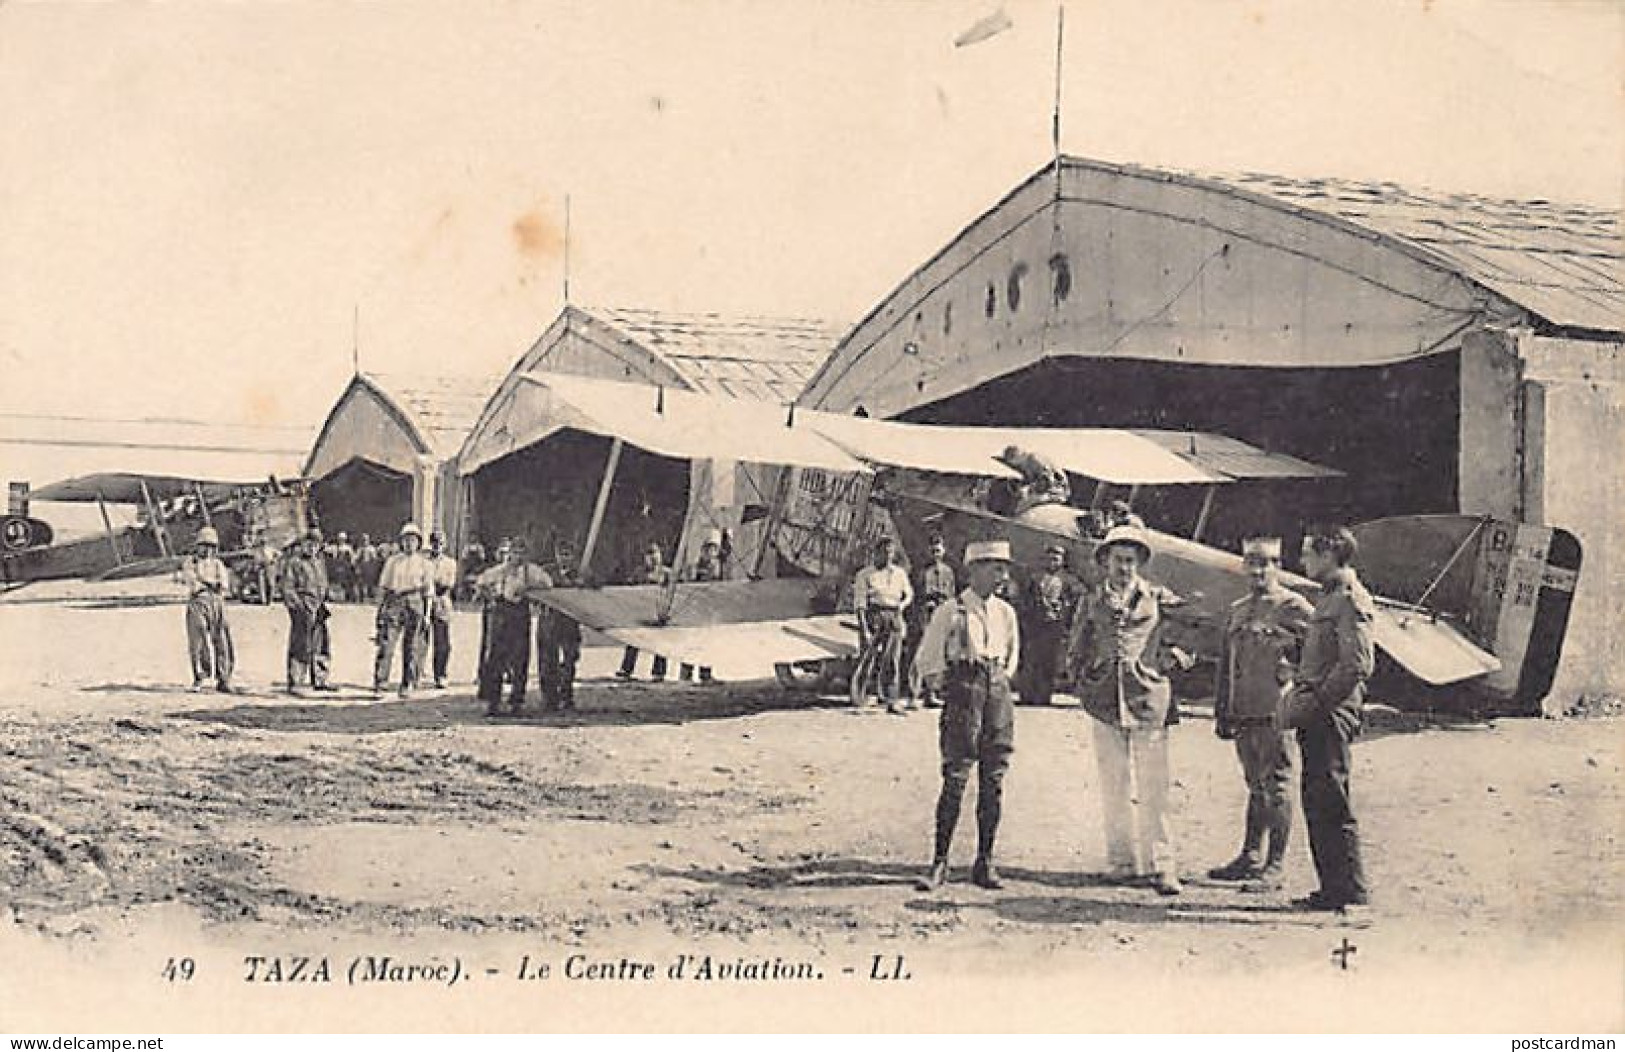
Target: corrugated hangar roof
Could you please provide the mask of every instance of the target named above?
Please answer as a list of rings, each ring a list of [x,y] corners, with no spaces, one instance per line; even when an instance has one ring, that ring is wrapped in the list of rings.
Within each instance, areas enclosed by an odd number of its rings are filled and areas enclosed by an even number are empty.
[[[498,378],[487,376],[405,374],[367,372],[361,376],[409,416],[425,441],[438,453],[450,456],[459,449],[498,383]]]
[[[1256,173],[1193,175],[1310,211],[1326,214],[1402,241],[1557,326],[1611,332],[1625,331],[1625,244],[1622,240],[1620,212],[1599,207],[1542,200],[1516,200],[1412,189],[1388,182],[1374,183],[1336,178],[1295,178]]]
[[[641,309],[588,307],[581,310],[670,362],[696,390],[762,400],[789,402],[798,397],[814,373],[828,357],[845,330],[822,320],[751,316],[730,316],[712,313],[686,314]]]

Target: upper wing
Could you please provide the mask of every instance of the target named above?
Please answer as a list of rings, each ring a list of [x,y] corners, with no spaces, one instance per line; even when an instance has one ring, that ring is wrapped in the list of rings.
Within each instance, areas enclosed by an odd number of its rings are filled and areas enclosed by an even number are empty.
[[[102,501],[121,504],[143,504],[148,493],[153,500],[161,501],[202,491],[206,500],[212,504],[229,498],[235,489],[261,484],[264,480],[227,481],[223,480],[202,480],[163,475],[113,472],[79,476],[49,484],[29,493],[32,500],[76,503]]]

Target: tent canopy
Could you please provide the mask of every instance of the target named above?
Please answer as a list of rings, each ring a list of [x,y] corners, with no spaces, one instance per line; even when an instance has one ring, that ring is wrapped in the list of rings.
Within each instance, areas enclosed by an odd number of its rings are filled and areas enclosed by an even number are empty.
[[[899,467],[945,474],[1013,478],[1020,474],[997,459],[1010,446],[1041,455],[1068,472],[1118,485],[1222,484],[1245,478],[1319,478],[1338,473],[1291,457],[1265,452],[1223,435],[1119,430],[944,426],[872,419],[702,393],[558,374],[527,374],[488,428],[482,428],[460,459],[460,472],[470,474],[497,459],[567,429],[611,437],[656,454],[681,459],[731,460],[860,473],[874,467]]]

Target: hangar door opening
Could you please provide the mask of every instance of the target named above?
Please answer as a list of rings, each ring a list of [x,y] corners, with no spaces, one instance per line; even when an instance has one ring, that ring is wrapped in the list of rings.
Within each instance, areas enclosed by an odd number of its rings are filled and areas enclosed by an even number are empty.
[[[1459,439],[1459,354],[1452,352],[1382,367],[1295,369],[1205,366],[1163,362],[1069,358],[1047,360],[903,415],[907,420],[945,424],[1132,428],[1205,431],[1228,435],[1268,451],[1287,453],[1347,473],[1309,513],[1354,522],[1383,516],[1457,511]]]
[[[312,505],[318,522],[325,536],[331,538],[341,531],[348,533],[353,543],[363,534],[368,534],[375,541],[392,540],[412,514],[413,482],[410,476],[356,457],[311,485]]]
[[[569,544],[579,556],[584,546],[612,444],[609,438],[566,430],[483,466],[473,475],[473,534],[491,551],[503,537],[525,537],[534,560],[550,564],[559,544]],[[690,484],[690,462],[657,456],[630,446],[623,446],[591,564],[594,580],[620,582],[640,564],[642,552],[651,541],[659,543],[669,564],[686,518]]]

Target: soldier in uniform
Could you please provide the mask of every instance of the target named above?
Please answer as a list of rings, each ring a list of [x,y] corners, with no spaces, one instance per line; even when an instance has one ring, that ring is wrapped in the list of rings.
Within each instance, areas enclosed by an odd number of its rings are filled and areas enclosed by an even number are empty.
[[[498,550],[499,563],[481,574],[476,583],[476,592],[488,606],[489,644],[480,670],[479,697],[487,703],[487,715],[502,716],[502,688],[505,679],[509,687],[508,712],[515,716],[523,712],[530,663],[531,601],[535,592],[553,586],[542,567],[526,561],[527,547],[523,537],[501,543]]]
[[[973,766],[978,772],[978,850],[972,881],[993,890],[1003,886],[994,862],[995,841],[1002,811],[1002,784],[1013,750],[1014,714],[1010,683],[1018,668],[1020,649],[1018,624],[1014,610],[996,595],[997,586],[1007,577],[1011,551],[1006,541],[986,541],[968,544],[964,558],[970,585],[952,601],[939,605],[926,628],[917,657],[920,675],[942,693],[944,703],[939,720],[942,784],[936,808],[934,852],[930,870],[917,886],[922,892],[937,889],[947,881],[950,847]]]
[[[906,613],[913,600],[913,589],[906,570],[893,562],[894,541],[883,534],[874,541],[872,562],[857,573],[854,582],[853,597],[859,628],[860,655],[853,676],[851,692],[854,704],[864,704],[872,687],[885,700],[888,712],[901,713],[902,666],[901,662]]]
[[[1024,672],[1021,701],[1030,705],[1050,705],[1054,691],[1055,681],[1060,670],[1074,610],[1083,592],[1082,582],[1066,567],[1067,551],[1063,544],[1053,543],[1046,548],[1044,565],[1033,577],[1024,593],[1022,635],[1026,651],[1022,661]]]
[[[1092,720],[1111,880],[1148,881],[1162,895],[1181,893],[1167,812],[1169,783],[1167,716],[1172,699],[1160,652],[1163,610],[1181,602],[1172,592],[1141,577],[1139,569],[1150,561],[1151,550],[1141,530],[1130,525],[1111,528],[1094,553],[1106,571],[1103,580],[1079,599],[1067,652],[1077,694]]]
[[[433,590],[428,622],[433,680],[435,689],[446,688],[451,648],[451,636],[452,594],[457,582],[458,574],[457,561],[444,551],[445,536],[441,530],[435,529],[430,532],[427,560],[429,564]]]
[[[425,623],[433,596],[433,574],[429,561],[421,550],[422,535],[418,525],[409,522],[402,526],[399,536],[400,551],[386,561],[381,572],[379,586],[380,599],[375,624],[376,651],[373,681],[373,696],[381,696],[392,673],[396,648],[402,649],[402,672],[397,695],[405,699],[418,679]]]
[[[958,591],[954,568],[945,559],[946,546],[941,534],[932,534],[928,548],[929,560],[918,573],[914,588],[917,600],[910,608],[909,628],[904,662],[909,674],[911,698],[929,708],[941,707],[934,689],[919,675],[917,661],[918,650],[925,630],[936,610],[942,603],[953,600]]]
[[[544,710],[555,711],[568,711],[576,708],[573,690],[581,650],[582,636],[579,622],[561,610],[545,605],[538,605],[536,616],[536,643],[538,671]],[[563,588],[573,587],[577,584],[574,568],[575,556],[572,548],[561,544],[557,549],[553,566],[548,572],[553,586]]]
[[[1358,548],[1353,534],[1345,528],[1311,528],[1303,543],[1305,572],[1321,584],[1323,591],[1312,612],[1296,682],[1284,704],[1287,725],[1296,729],[1303,762],[1301,793],[1311,850],[1320,888],[1293,904],[1308,910],[1337,910],[1368,904],[1368,895],[1350,789],[1351,744],[1361,729],[1366,682],[1373,673],[1375,604],[1351,565]]]
[[[218,558],[219,536],[214,526],[203,526],[197,534],[195,551],[183,561],[178,574],[188,593],[185,624],[193,676],[192,693],[204,690],[208,680],[213,679],[219,692],[234,693],[231,681],[234,665],[233,643],[225,612],[225,598],[230,586],[230,573],[223,561]]]
[[[281,585],[283,602],[291,620],[287,657],[288,693],[300,697],[307,681],[314,690],[324,692],[337,690],[329,683],[330,641],[327,623],[330,615],[327,603],[329,586],[323,555],[321,532],[312,529],[282,561]]]
[[[1218,665],[1215,708],[1216,732],[1221,739],[1234,741],[1248,790],[1243,842],[1239,854],[1230,862],[1209,871],[1209,878],[1227,881],[1253,881],[1252,890],[1278,890],[1292,823],[1288,786],[1294,761],[1280,715],[1282,696],[1292,681],[1312,609],[1307,600],[1280,584],[1281,542],[1276,538],[1250,538],[1243,542],[1244,563],[1249,576],[1250,594],[1232,605],[1228,613]],[[1260,858],[1266,834],[1270,837],[1267,857]]]

